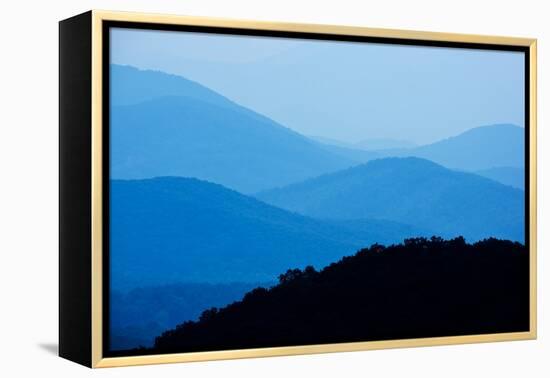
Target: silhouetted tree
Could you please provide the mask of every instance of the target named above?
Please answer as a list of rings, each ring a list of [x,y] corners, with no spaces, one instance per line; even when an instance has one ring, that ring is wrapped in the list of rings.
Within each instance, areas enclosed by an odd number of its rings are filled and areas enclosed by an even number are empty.
[[[283,274],[279,275],[279,283],[281,284],[285,284],[293,281],[301,277],[303,272],[299,269],[289,269]]]
[[[218,313],[218,309],[215,307],[213,307],[204,311],[203,311],[199,319],[200,322],[206,322],[214,318],[216,317],[214,316]]]

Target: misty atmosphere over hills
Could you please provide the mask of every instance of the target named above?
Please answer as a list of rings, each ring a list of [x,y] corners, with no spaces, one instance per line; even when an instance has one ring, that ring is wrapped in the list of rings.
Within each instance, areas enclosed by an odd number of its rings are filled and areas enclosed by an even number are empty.
[[[372,121],[384,119],[381,114],[367,115],[391,90],[382,88],[386,75],[369,84],[370,91],[380,91],[382,99],[361,96],[354,86],[331,104],[325,96],[330,79],[317,85],[307,80],[328,75],[323,64],[299,82],[307,89],[288,87],[289,93],[308,100],[303,107],[284,94],[282,82],[259,90],[257,80],[269,70],[273,81],[299,74],[303,68],[294,60],[305,61],[326,54],[319,44],[301,51],[300,44],[258,51],[258,56],[243,55],[242,60],[227,63],[226,73],[214,68],[217,55],[205,55],[179,67],[191,76],[139,69],[125,62],[123,56],[115,56],[110,68],[110,241],[109,250],[110,288],[109,349],[123,354],[217,349],[215,339],[229,348],[258,346],[252,342],[243,344],[236,333],[219,340],[220,324],[242,331],[248,327],[266,335],[256,343],[283,345],[294,342],[337,342],[352,330],[343,328],[340,321],[352,311],[382,308],[358,334],[364,340],[414,336],[406,327],[393,335],[390,323],[381,323],[380,335],[373,328],[391,307],[374,293],[377,284],[391,292],[408,306],[414,306],[413,299],[434,310],[427,297],[446,295],[423,286],[409,298],[403,290],[415,280],[406,264],[422,262],[423,284],[442,282],[441,274],[430,270],[444,267],[451,277],[472,276],[467,293],[479,292],[480,297],[460,297],[457,303],[442,303],[441,316],[448,316],[462,302],[465,324],[456,334],[481,331],[491,316],[509,306],[523,306],[524,272],[508,264],[525,262],[525,128],[517,110],[524,101],[510,96],[517,83],[515,75],[505,84],[498,80],[517,66],[516,56],[472,57],[483,73],[490,63],[503,59],[502,72],[494,72],[482,82],[499,83],[499,105],[475,112],[469,120],[449,114],[447,123],[419,125],[413,102],[403,109],[399,95],[393,102],[399,115],[390,117],[403,131]],[[311,326],[312,333],[279,339],[265,331],[271,324],[290,336],[311,314],[306,310],[294,319],[265,315],[279,301],[290,306],[306,292],[314,298],[322,297],[333,277],[330,271],[373,273],[376,268],[366,266],[377,258],[360,259],[356,253],[375,245],[388,246],[388,257],[379,267],[378,281],[366,275],[338,283],[354,295],[344,296],[342,313],[329,314],[330,303],[311,303],[319,312],[319,321]],[[477,324],[471,313],[477,300],[505,282],[511,296],[502,295],[485,308]],[[525,319],[518,309],[491,331],[498,332],[521,329]],[[408,275],[395,286],[381,276],[394,268]],[[353,73],[364,59],[357,47],[351,47],[349,71]],[[426,261],[419,244],[459,264],[452,267],[432,254]],[[443,322],[434,329],[426,328],[426,336],[454,334]],[[335,319],[334,329],[316,341],[312,334],[329,325],[329,319]],[[464,86],[446,101],[451,101],[483,85]],[[462,74],[482,75],[471,66],[446,83],[456,85]],[[447,107],[433,102],[435,120],[442,120]],[[426,327],[419,312],[409,325]],[[444,67],[452,67],[452,59],[441,56],[438,62]],[[374,60],[369,69],[382,70],[384,60]],[[417,94],[442,89],[434,82]],[[458,290],[453,282],[444,281],[442,290]],[[151,66],[140,52],[136,57],[141,66]],[[230,90],[228,83],[242,80],[242,88]],[[409,138],[409,133],[418,126],[422,136]],[[417,62],[429,61],[422,54],[412,53]],[[482,279],[484,273],[496,279],[491,285]],[[345,115],[344,98],[353,98]],[[135,36],[122,34],[121,41],[132,41]],[[407,259],[402,251],[409,251],[417,257]],[[341,82],[349,84],[350,77],[342,75]],[[476,251],[487,251],[487,257],[479,257]],[[507,111],[495,116],[504,103]],[[510,283],[501,272],[510,272]],[[403,53],[387,51],[394,58]],[[499,248],[507,255],[500,261]],[[171,65],[167,72],[180,72]],[[468,107],[475,97],[461,104]]]
[[[226,35],[218,34],[134,30],[121,28],[113,30],[111,40],[111,63],[171,73],[199,83],[303,135],[314,135],[354,144],[362,140],[385,138],[408,141],[420,145],[429,144],[479,126],[505,122],[524,127],[524,55],[520,52],[360,43]]]

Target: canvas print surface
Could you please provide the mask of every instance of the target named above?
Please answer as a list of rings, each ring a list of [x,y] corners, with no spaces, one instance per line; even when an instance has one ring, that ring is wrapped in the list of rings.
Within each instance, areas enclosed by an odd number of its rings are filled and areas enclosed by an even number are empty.
[[[109,29],[109,130],[110,180],[109,203],[109,300],[107,354],[125,355],[184,352],[515,332],[529,330],[529,257],[526,243],[525,54],[513,51],[371,43],[122,28]]]

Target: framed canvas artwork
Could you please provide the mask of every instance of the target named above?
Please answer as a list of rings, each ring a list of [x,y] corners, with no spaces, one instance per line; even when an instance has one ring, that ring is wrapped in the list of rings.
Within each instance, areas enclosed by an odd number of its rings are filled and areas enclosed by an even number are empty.
[[[98,367],[478,342],[536,338],[536,43],[534,39],[480,36],[319,25],[293,24],[92,11],[60,22],[60,355],[87,366]]]

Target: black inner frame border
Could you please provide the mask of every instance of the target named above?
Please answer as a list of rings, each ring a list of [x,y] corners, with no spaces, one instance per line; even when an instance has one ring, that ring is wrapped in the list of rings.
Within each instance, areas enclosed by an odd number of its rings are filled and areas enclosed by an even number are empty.
[[[138,356],[143,354],[138,351],[128,353],[109,350],[110,332],[110,186],[110,47],[110,28],[123,28],[144,30],[189,32],[259,37],[286,38],[323,41],[358,42],[376,44],[469,49],[515,52],[524,52],[524,141],[525,181],[524,185],[525,205],[525,245],[529,253],[529,259],[533,258],[530,246],[530,131],[530,55],[528,46],[506,45],[477,43],[438,41],[385,37],[377,37],[323,33],[285,31],[206,26],[162,24],[158,23],[115,21],[102,21],[102,86],[103,90],[102,97],[102,142],[103,146],[102,159],[102,170],[103,174],[102,187],[103,200],[102,207],[103,212],[102,229],[103,234],[102,247],[102,284],[102,317],[103,321],[102,338],[102,357]],[[532,298],[529,293],[529,303]]]

